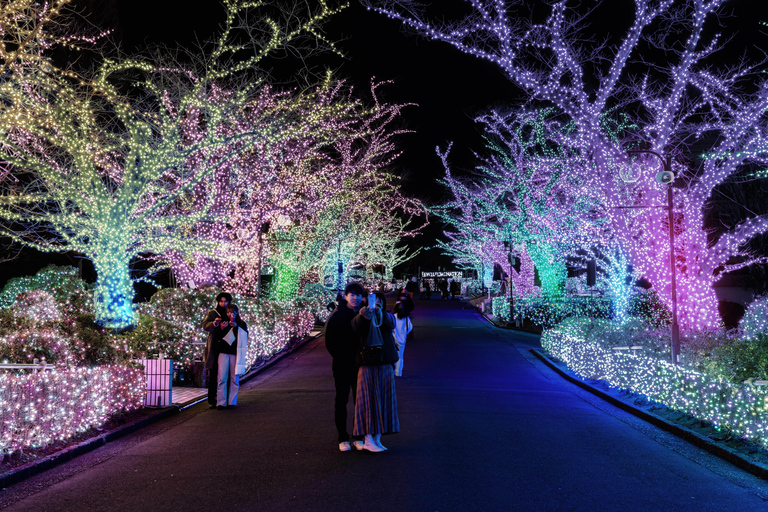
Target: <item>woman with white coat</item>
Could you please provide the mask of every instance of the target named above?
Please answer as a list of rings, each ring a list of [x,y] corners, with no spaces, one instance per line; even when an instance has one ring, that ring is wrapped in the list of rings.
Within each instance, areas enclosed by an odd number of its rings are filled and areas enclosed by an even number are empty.
[[[399,301],[394,305],[395,328],[393,331],[393,335],[399,358],[395,366],[395,377],[402,377],[403,363],[403,354],[408,333],[410,333],[413,328],[412,322],[405,309],[403,302]]]

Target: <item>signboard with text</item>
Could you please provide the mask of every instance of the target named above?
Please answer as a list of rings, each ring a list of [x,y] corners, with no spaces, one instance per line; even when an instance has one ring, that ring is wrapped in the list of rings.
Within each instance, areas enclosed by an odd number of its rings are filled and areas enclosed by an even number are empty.
[[[421,279],[440,278],[445,278],[460,279],[464,276],[462,271],[431,271],[433,272],[425,271],[421,271]]]

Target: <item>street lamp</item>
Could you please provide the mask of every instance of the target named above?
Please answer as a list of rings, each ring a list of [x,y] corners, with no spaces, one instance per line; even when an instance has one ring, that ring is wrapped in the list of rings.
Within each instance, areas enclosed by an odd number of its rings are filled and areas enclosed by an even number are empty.
[[[673,201],[672,192],[672,184],[674,181],[675,175],[672,169],[671,160],[671,156],[664,156],[652,150],[628,150],[627,155],[640,154],[650,154],[659,158],[663,163],[663,170],[656,175],[656,181],[660,184],[667,185],[667,206],[669,225],[670,255],[672,306],[671,343],[671,356],[673,364],[679,364],[680,345],[677,309],[676,270],[674,247]]]

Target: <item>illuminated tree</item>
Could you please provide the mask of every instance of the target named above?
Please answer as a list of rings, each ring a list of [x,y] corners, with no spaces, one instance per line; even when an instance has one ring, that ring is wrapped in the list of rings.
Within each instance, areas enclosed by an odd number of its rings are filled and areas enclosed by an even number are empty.
[[[334,193],[328,182],[336,170],[325,151],[340,139],[352,136],[348,125],[357,121],[355,103],[336,101],[338,85],[327,81],[313,91],[281,93],[268,89],[260,97],[246,120],[232,131],[244,133],[265,133],[263,139],[247,148],[237,141],[230,150],[240,155],[227,164],[217,166],[212,187],[197,187],[193,202],[199,209],[212,200],[211,215],[194,227],[194,238],[208,240],[218,248],[215,254],[201,253],[186,256],[180,251],[172,250],[165,254],[181,282],[193,281],[198,285],[236,286],[238,291],[249,294],[256,286],[258,262],[263,261],[264,239],[271,225],[278,225],[280,219],[292,219],[296,222],[303,222],[325,206],[326,195]],[[234,277],[228,281],[228,276],[234,271]]]
[[[471,0],[469,16],[458,20],[430,21],[414,1],[384,0],[366,2],[380,12],[394,18],[427,37],[448,43],[465,53],[496,64],[517,88],[537,103],[554,106],[574,124],[571,147],[580,148],[581,156],[592,164],[581,168],[590,191],[600,192],[606,217],[637,273],[648,278],[668,305],[672,297],[667,214],[657,206],[665,204],[663,190],[654,180],[659,164],[652,155],[638,159],[640,174],[627,169],[626,150],[643,149],[671,156],[677,180],[674,198],[676,245],[673,252],[678,276],[678,299],[681,327],[693,328],[718,326],[717,301],[711,285],[727,272],[765,261],[764,257],[749,250],[749,240],[768,230],[768,219],[760,212],[741,217],[736,224],[709,229],[706,209],[722,184],[752,181],[751,169],[766,165],[766,114],[768,94],[764,79],[757,74],[761,64],[722,55],[723,37],[707,28],[717,24],[719,12],[726,0],[634,0],[634,18],[624,27],[613,10],[611,34],[624,34],[594,43],[595,27],[589,24],[612,9],[625,13],[625,3],[611,2],[573,6],[564,0],[552,2],[550,13],[542,23],[527,21],[524,12],[532,3],[519,1]],[[627,206],[638,207],[631,210],[618,209]]]
[[[366,107],[358,100],[347,99],[341,103],[352,107],[338,122],[344,126],[330,143],[321,146],[304,170],[299,166],[292,175],[294,181],[287,182],[284,204],[265,205],[271,208],[268,214],[274,220],[270,225],[280,230],[266,239],[281,241],[270,245],[269,261],[291,279],[285,281],[278,276],[281,290],[291,293],[297,290],[300,277],[315,271],[320,279],[327,275],[338,275],[338,270],[330,274],[329,262],[333,258],[335,268],[341,258],[344,275],[350,263],[381,264],[393,255],[389,247],[400,239],[414,236],[421,227],[418,219],[426,217],[424,208],[419,202],[404,196],[400,190],[400,177],[388,170],[400,153],[396,150],[395,141],[405,130],[391,128],[399,119],[403,105],[381,103],[377,97],[377,84],[373,84],[371,90],[374,101],[372,107]],[[311,205],[306,198],[313,198]]]
[[[493,111],[477,119],[485,126],[488,154],[481,157],[482,162],[472,179],[458,179],[450,172],[446,152],[440,155],[446,168],[446,176],[443,182],[452,192],[454,201],[435,209],[435,213],[464,236],[474,236],[477,242],[474,246],[511,275],[514,287],[529,296],[532,273],[524,256],[531,258],[539,272],[544,297],[554,299],[562,295],[567,274],[566,259],[606,239],[604,227],[594,214],[594,199],[583,193],[575,193],[584,183],[577,168],[584,165],[583,159],[569,147],[570,127],[548,112],[519,112],[509,116]],[[510,250],[501,247],[502,240],[511,245],[511,252],[521,258],[521,277],[511,266],[508,258]]]
[[[93,261],[97,274],[95,300],[97,321],[112,329],[133,325],[133,283],[129,271],[131,259],[145,253],[161,254],[172,249],[187,253],[213,251],[208,240],[189,237],[197,222],[204,220],[213,204],[210,199],[201,207],[190,200],[197,188],[210,186],[214,170],[262,142],[280,123],[251,132],[232,129],[249,120],[249,108],[265,87],[257,66],[267,55],[317,30],[317,24],[336,12],[321,2],[318,11],[300,20],[288,15],[291,26],[282,26],[265,15],[257,16],[264,4],[244,1],[224,0],[228,13],[224,29],[209,53],[184,66],[139,59],[103,59],[99,68],[82,79],[36,60],[22,61],[23,73],[6,74],[0,89],[0,150],[11,171],[2,183],[0,214],[2,232],[17,242],[44,252],[77,250]],[[194,126],[202,128],[190,137]]]

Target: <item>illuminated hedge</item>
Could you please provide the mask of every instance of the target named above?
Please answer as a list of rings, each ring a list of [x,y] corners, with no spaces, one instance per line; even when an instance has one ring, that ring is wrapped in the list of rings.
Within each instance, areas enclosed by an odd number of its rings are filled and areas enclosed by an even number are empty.
[[[158,291],[149,303],[139,305],[140,319],[138,328],[120,337],[130,350],[153,356],[160,352],[180,366],[190,366],[196,359],[201,361],[207,333],[202,330],[202,321],[208,311],[214,306],[213,301],[221,289],[214,287],[191,289],[166,289]],[[240,315],[249,326],[249,340],[248,365],[256,364],[260,359],[266,359],[288,347],[293,340],[307,336],[314,324],[316,315],[322,316],[331,294],[324,295],[318,290],[313,290],[310,296],[283,302],[258,300],[233,293],[233,302],[240,307]]]
[[[0,420],[2,427],[0,438],[0,454],[7,454],[19,450],[42,447],[58,441],[65,441],[92,428],[102,426],[110,416],[140,408],[146,392],[143,369],[117,366],[91,368],[75,368],[18,375],[10,372],[0,372]]]
[[[643,394],[654,400],[671,408],[712,423],[716,428],[726,430],[732,434],[768,448],[768,393],[764,387],[756,387],[746,384],[739,385],[682,367],[674,365],[656,355],[649,355],[642,350],[630,351],[616,351],[595,342],[586,341],[583,335],[572,325],[566,325],[546,330],[541,337],[541,344],[551,355],[564,362],[574,371],[585,378],[603,380],[616,387]]]
[[[573,299],[549,300],[542,298],[522,299],[514,298],[514,310],[515,316],[530,320],[533,324],[549,327],[557,325],[565,318],[575,316],[583,316],[595,318],[608,318],[612,315],[611,301],[607,299]],[[505,297],[494,297],[492,301],[492,315],[509,321],[509,300]]]

